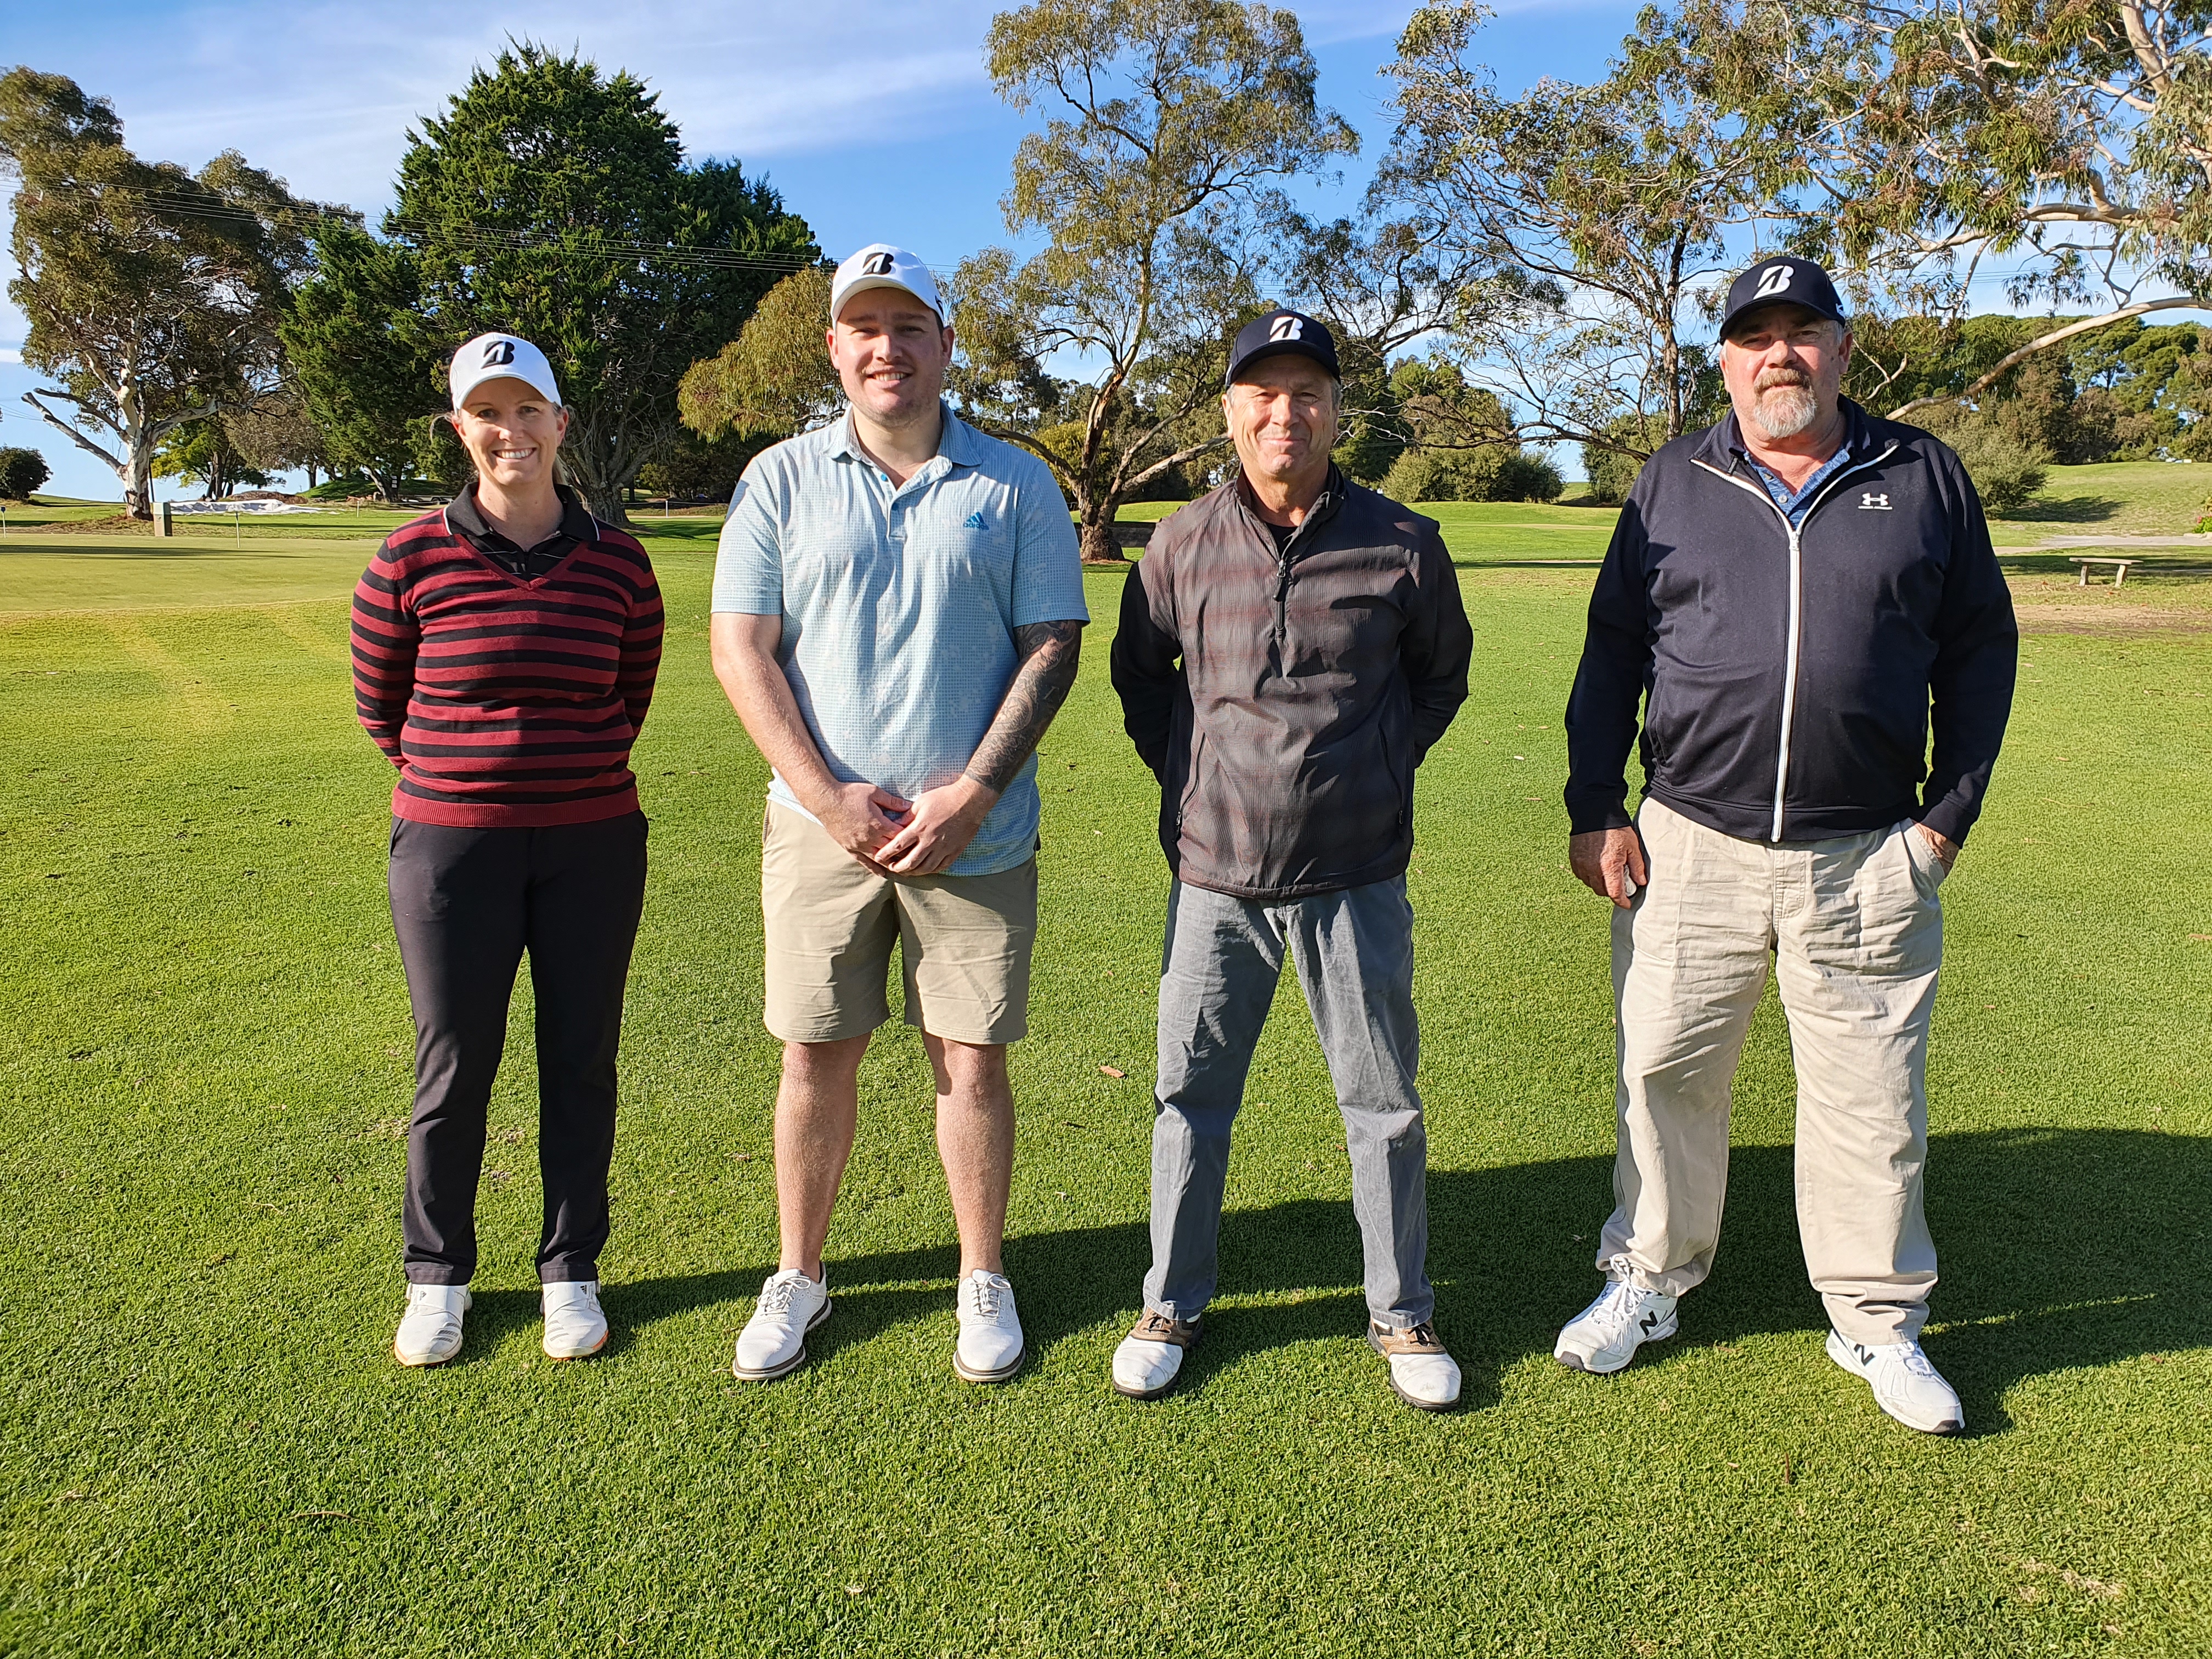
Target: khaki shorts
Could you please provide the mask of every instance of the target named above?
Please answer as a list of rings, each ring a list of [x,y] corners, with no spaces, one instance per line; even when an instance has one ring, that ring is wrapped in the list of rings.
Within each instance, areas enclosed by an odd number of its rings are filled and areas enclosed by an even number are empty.
[[[770,1033],[787,1042],[827,1042],[866,1035],[889,1018],[887,978],[892,946],[898,944],[902,959],[906,1023],[939,1037],[974,1045],[1002,1045],[1025,1036],[1031,958],[1036,924],[1037,872],[1034,857],[1014,869],[983,876],[887,877],[853,858],[809,817],[771,801],[763,823],[762,890],[766,941],[764,1022]]]

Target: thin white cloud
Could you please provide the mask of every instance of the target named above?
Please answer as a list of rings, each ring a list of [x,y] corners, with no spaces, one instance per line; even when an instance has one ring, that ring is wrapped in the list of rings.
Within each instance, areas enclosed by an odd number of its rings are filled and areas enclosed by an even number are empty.
[[[626,70],[647,82],[696,155],[736,155],[746,161],[874,143],[902,134],[924,145],[998,111],[985,76],[981,44],[994,6],[980,0],[920,8],[879,0],[772,8],[702,0],[623,8],[556,0],[520,19],[416,0],[380,5],[281,5],[272,0],[245,0],[187,9],[166,21],[165,73],[118,80],[95,27],[50,17],[43,63],[114,99],[134,149],[195,167],[217,151],[234,147],[306,194],[373,209],[386,201],[409,129],[463,88],[472,69],[490,64],[513,33],[585,55],[605,70]]]

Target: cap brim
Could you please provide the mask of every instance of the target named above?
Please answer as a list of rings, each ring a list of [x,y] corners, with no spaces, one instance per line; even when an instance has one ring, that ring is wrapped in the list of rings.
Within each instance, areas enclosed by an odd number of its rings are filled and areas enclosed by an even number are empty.
[[[1808,311],[1849,328],[1849,319],[1839,311],[1809,303],[1802,299],[1777,295],[1757,298],[1727,313],[1720,323],[1717,333],[1723,339],[1741,319],[1761,310],[1790,305]]]
[[[841,314],[844,306],[858,295],[871,290],[890,289],[904,293],[927,309],[942,322],[942,313],[930,297],[921,294],[895,277],[886,276],[860,277],[836,296],[833,307],[832,322]]]
[[[561,401],[557,389],[541,385],[526,375],[516,374],[512,365],[506,365],[491,371],[481,373],[452,391],[452,406],[456,410],[461,410],[470,394],[483,386],[499,380],[514,380],[530,388],[554,407],[561,407]]]
[[[1237,360],[1227,371],[1226,380],[1231,384],[1252,365],[1269,358],[1285,356],[1297,356],[1316,363],[1335,378],[1341,380],[1341,371],[1338,362],[1311,344],[1298,340],[1267,343]]]

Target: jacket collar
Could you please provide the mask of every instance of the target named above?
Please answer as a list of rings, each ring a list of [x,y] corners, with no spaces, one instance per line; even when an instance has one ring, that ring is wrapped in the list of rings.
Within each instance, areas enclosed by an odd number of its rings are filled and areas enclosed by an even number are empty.
[[[1708,429],[1694,453],[1694,458],[1717,470],[1749,476],[1750,458],[1735,412],[1732,410],[1718,422]],[[1871,459],[1880,445],[1872,422],[1863,408],[1849,398],[1839,398],[1839,406],[1845,416],[1845,432],[1840,453],[1848,453],[1847,467]]]
[[[1297,528],[1298,534],[1332,520],[1343,507],[1347,483],[1338,465],[1331,461],[1321,495]],[[1256,526],[1267,527],[1267,521],[1258,516],[1249,483],[1240,467],[1232,488],[1238,505]]]
[[[490,526],[483,516],[477,500],[478,481],[471,479],[447,507],[446,516],[449,527],[481,549],[493,541],[510,548],[515,545]],[[562,521],[548,542],[564,538],[580,544],[593,541],[597,532],[596,522],[575,490],[567,486],[555,485],[563,508]]]

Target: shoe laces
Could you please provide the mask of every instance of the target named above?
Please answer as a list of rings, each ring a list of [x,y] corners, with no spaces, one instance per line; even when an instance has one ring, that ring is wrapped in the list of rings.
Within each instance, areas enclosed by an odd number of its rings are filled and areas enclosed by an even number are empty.
[[[1897,1364],[1910,1375],[1941,1381],[1940,1375],[1926,1357],[1917,1340],[1907,1340],[1894,1349]]]
[[[759,1311],[772,1316],[781,1316],[788,1313],[801,1283],[805,1282],[795,1270],[788,1274],[779,1274],[772,1278],[763,1288],[758,1304]]]
[[[1003,1291],[1011,1287],[1000,1277],[978,1273],[963,1282],[963,1291],[975,1312],[984,1318],[995,1319],[1000,1310]]]
[[[1600,1323],[1609,1337],[1617,1336],[1632,1320],[1638,1287],[1626,1276],[1629,1264],[1626,1256],[1615,1256],[1606,1265],[1612,1276],[1586,1316]]]

